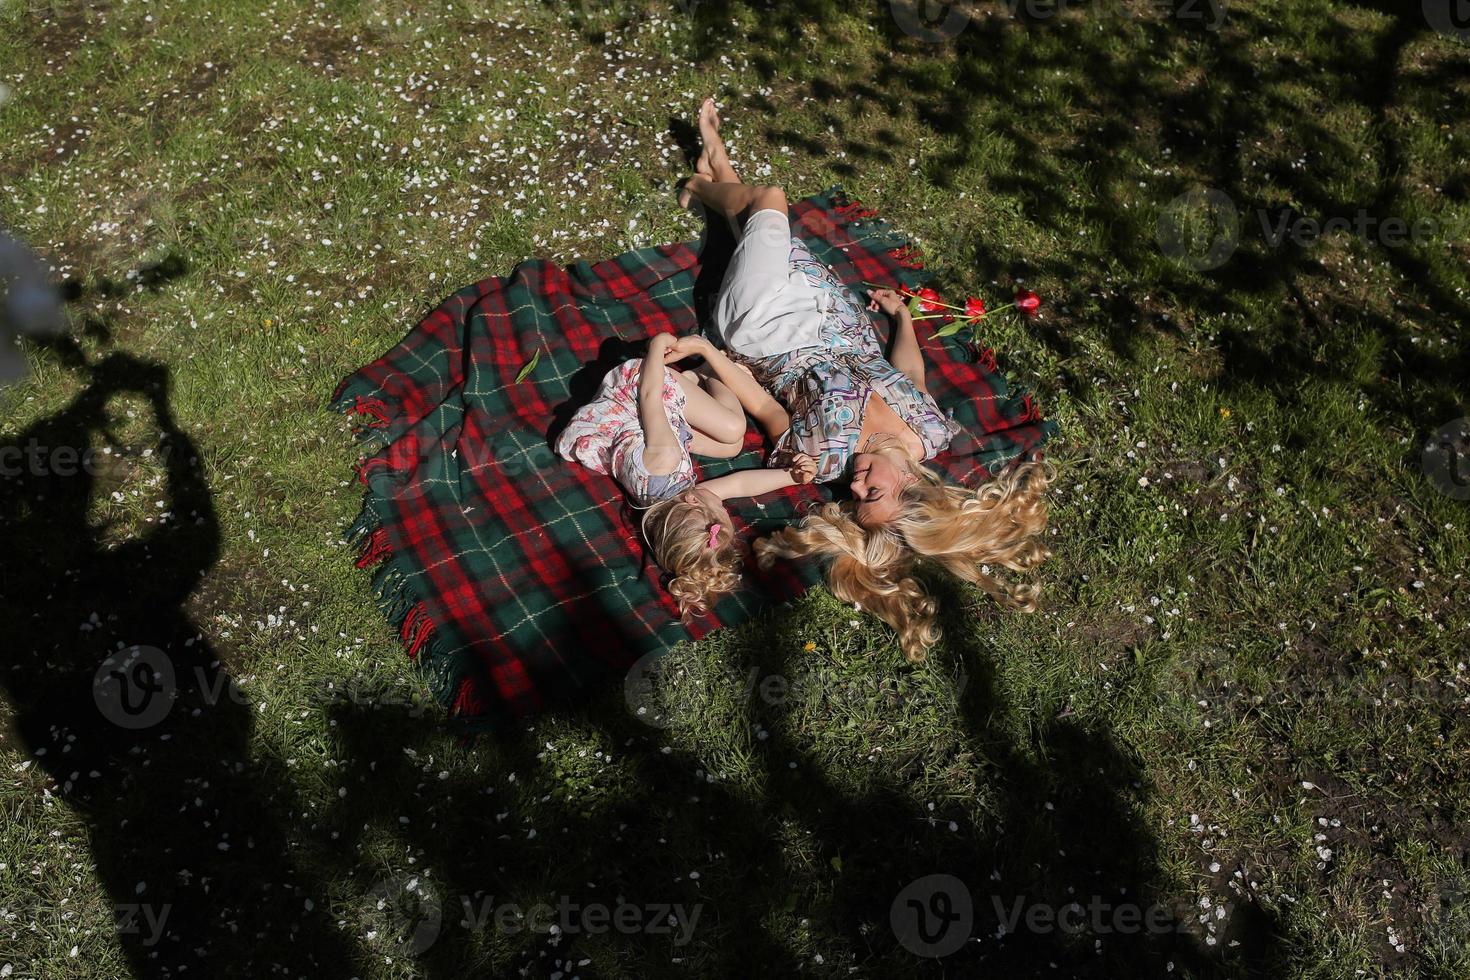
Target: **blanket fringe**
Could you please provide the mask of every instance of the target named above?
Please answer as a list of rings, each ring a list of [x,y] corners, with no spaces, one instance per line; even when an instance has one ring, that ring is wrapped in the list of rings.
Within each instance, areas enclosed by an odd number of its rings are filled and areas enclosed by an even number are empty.
[[[353,437],[366,454],[370,455],[380,450],[392,440],[391,424],[396,412],[394,405],[383,397],[380,389],[355,378],[348,378],[334,395],[329,407],[346,414],[351,424]]]
[[[916,288],[933,278],[934,271],[925,265],[921,249],[884,219],[877,216],[878,212],[849,197],[841,186],[835,185],[812,198],[813,204],[830,212],[835,219],[839,234],[835,235],[833,243],[844,250],[854,243],[875,254],[886,254],[897,268],[894,277],[900,286]]]
[[[925,268],[922,256],[922,249],[910,243],[894,249],[890,249],[888,253],[898,264],[906,268],[917,270]]]
[[[987,373],[992,374],[996,373],[998,368],[997,355],[991,347],[982,347],[977,344],[972,346],[975,364]]]
[[[359,569],[370,567],[388,556],[391,550],[386,529],[379,527],[372,531],[369,537],[365,548],[355,564]]]
[[[857,201],[850,202],[834,208],[835,213],[841,215],[846,222],[852,222],[876,217],[878,211],[867,208]]]
[[[355,402],[348,408],[348,412],[367,417],[359,420],[363,424],[373,427],[387,425],[390,417],[389,407],[385,401],[375,398],[367,398],[360,394],[355,396]]]
[[[427,614],[424,602],[418,602],[411,607],[400,628],[400,637],[405,645],[409,657],[417,662],[421,651],[434,635],[435,627]]]
[[[414,595],[398,555],[394,552],[389,534],[370,507],[365,507],[346,534],[349,545],[358,550],[356,565],[360,568],[373,568],[372,586],[376,603],[391,627],[395,629],[408,657],[423,668],[434,697],[455,715],[460,713],[466,690],[473,687],[464,675],[463,668],[455,668],[454,658],[445,655],[437,626],[428,611],[426,603]]]
[[[1022,396],[1023,413],[1019,421],[1027,422],[1042,420],[1042,414],[1035,402],[1032,394],[1028,392]]]

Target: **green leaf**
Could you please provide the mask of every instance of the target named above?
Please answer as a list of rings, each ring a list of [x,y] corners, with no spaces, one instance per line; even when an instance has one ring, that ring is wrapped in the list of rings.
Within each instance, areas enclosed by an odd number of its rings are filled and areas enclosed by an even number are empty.
[[[519,372],[515,378],[515,382],[519,383],[528,377],[538,365],[542,349],[538,348],[531,358]]]
[[[916,295],[909,298],[908,307],[912,315],[917,316],[921,314],[922,310],[920,297]]]
[[[934,335],[941,338],[951,336],[957,333],[968,325],[966,321],[957,319],[935,331]]]
[[[832,867],[836,872],[841,873],[842,869],[842,861],[840,856],[834,856],[830,858],[830,863]]]

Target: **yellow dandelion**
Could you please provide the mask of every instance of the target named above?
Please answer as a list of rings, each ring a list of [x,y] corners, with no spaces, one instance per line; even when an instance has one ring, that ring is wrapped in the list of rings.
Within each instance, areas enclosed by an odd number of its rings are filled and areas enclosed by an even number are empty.
[[[268,318],[264,320],[264,327],[269,328],[273,325],[273,320]]]
[[[1220,408],[1219,410],[1221,417],[1228,418],[1231,414],[1231,410],[1228,408]]]
[[[809,653],[815,651],[816,647],[816,643],[813,641],[808,641],[804,646],[804,650]]]

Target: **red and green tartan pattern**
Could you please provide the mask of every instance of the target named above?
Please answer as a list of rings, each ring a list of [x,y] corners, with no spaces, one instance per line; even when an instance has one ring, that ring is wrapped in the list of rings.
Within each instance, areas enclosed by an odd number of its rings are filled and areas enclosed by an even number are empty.
[[[692,242],[638,249],[597,264],[523,261],[508,276],[483,279],[452,294],[387,353],[342,381],[331,406],[355,414],[367,456],[358,466],[367,490],[363,511],[349,534],[363,567],[376,566],[373,584],[381,606],[457,721],[468,728],[489,728],[597,688],[647,654],[749,618],[765,605],[796,597],[820,577],[815,567],[789,564],[763,574],[750,561],[745,586],[686,627],[642,546],[634,513],[612,479],[556,457],[547,439],[556,411],[570,404],[570,381],[612,341],[638,342],[657,330],[682,334],[699,329],[695,309],[701,257]],[[932,394],[967,430],[934,464],[954,480],[973,483],[1036,449],[1055,431],[1027,395],[996,373],[993,353],[931,338],[924,340]],[[916,250],[884,222],[834,188],[792,206],[793,231],[852,288],[866,281],[916,286],[928,277]],[[832,495],[822,486],[797,487],[731,507],[738,531],[748,542]],[[760,437],[752,431],[736,460],[701,461],[704,478],[762,463]],[[523,382],[515,379],[539,351],[539,360]]]

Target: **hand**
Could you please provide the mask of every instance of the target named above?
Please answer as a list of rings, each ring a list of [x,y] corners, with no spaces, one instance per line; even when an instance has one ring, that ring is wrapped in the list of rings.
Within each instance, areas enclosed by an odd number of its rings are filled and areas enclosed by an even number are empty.
[[[693,356],[705,356],[706,352],[712,350],[713,346],[709,340],[700,335],[685,335],[677,338],[673,338],[665,354],[665,362],[681,360]]]
[[[655,334],[649,339],[648,350],[651,355],[663,354],[667,361],[667,351],[672,348],[677,339],[672,334],[661,332]]]
[[[866,309],[875,312],[880,310],[890,317],[897,317],[903,311],[907,310],[906,297],[891,289],[876,288],[869,291],[870,301]]]
[[[814,478],[817,468],[816,461],[806,453],[795,453],[791,458],[788,470],[794,482],[799,485],[810,483]]]

